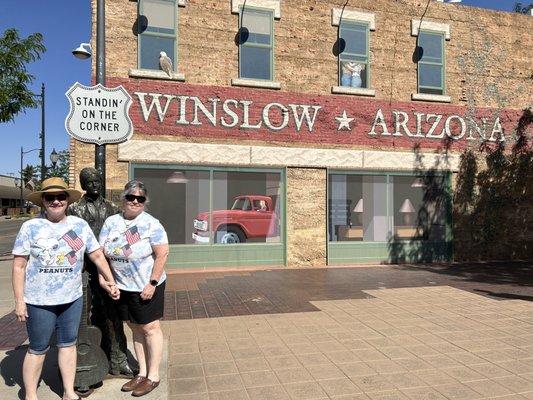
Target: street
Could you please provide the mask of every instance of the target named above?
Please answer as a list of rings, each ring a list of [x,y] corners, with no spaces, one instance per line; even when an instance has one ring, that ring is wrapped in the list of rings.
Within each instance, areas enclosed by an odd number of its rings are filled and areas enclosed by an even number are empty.
[[[16,236],[21,226],[27,219],[5,219],[1,218],[0,221],[0,256],[6,255],[6,254],[11,252]]]

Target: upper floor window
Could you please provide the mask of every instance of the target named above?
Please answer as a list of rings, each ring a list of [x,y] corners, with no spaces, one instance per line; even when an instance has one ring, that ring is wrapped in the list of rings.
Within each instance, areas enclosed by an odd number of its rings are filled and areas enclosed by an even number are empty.
[[[420,31],[418,37],[419,56],[418,67],[418,92],[426,94],[445,95],[444,48],[444,35],[442,32],[424,31]]]
[[[339,28],[339,85],[342,86],[356,88],[368,88],[369,76],[368,47],[369,33],[369,23],[358,22],[347,20],[341,20]]]
[[[177,59],[177,0],[140,0],[138,12],[139,13],[138,26],[138,65],[140,69],[160,70],[160,62],[161,52],[164,52],[170,58],[173,67],[173,71],[176,71]]]
[[[240,7],[239,21],[240,23],[239,36],[239,78],[257,79],[264,80],[273,80],[274,71],[273,62],[273,26],[274,14],[273,10],[247,7]]]

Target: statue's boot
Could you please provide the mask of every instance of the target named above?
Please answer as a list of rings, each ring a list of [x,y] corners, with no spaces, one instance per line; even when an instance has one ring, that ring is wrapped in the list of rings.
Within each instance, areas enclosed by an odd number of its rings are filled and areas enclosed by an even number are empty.
[[[112,375],[118,375],[126,377],[134,377],[135,373],[128,363],[127,360],[126,360],[119,364],[117,364],[111,363],[111,365],[109,373]]]

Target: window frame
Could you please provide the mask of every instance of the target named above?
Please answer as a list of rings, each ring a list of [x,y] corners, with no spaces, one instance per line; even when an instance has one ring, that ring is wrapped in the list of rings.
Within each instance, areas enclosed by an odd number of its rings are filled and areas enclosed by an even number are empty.
[[[258,11],[262,13],[269,14],[270,18],[270,45],[258,44],[252,44],[240,43],[240,39],[239,37],[238,56],[238,79],[246,79],[255,80],[263,82],[274,82],[275,73],[274,60],[274,49],[275,45],[274,28],[275,11],[273,10],[274,9],[250,6],[243,7],[243,5],[239,5],[238,22],[239,25],[238,32],[242,29],[243,11],[248,10],[256,12]],[[270,48],[270,79],[259,78],[242,76],[242,67],[243,59],[241,50],[242,46],[261,48]]]
[[[178,30],[179,26],[178,21],[179,5],[181,5],[181,0],[164,0],[173,3],[174,9],[174,33],[172,34],[149,32],[138,32],[137,39],[137,65],[140,70],[147,71],[159,71],[159,69],[155,69],[141,68],[141,59],[142,51],[141,40],[142,36],[149,36],[163,38],[169,38],[173,39],[174,43],[173,48],[173,72],[176,73],[177,71],[178,59]],[[142,6],[145,1],[151,1],[149,0],[139,0],[138,3],[137,14],[137,18],[142,14]]]
[[[341,35],[341,31],[343,28],[343,24],[351,25],[359,25],[365,27],[366,51],[365,57],[366,57],[365,67],[366,75],[366,86],[356,89],[367,89],[371,88],[371,79],[370,56],[370,31],[371,29],[369,21],[365,21],[352,19],[343,18],[343,19],[339,21],[337,37],[340,44]],[[337,58],[338,62],[338,85],[342,88],[341,74],[342,76],[341,65],[341,55],[346,55],[358,57],[362,57],[364,55],[353,53],[345,53],[343,50],[342,54],[340,51]]]
[[[434,36],[438,36],[441,41],[441,63],[422,61],[422,57],[418,60],[417,65],[417,93],[420,94],[429,95],[446,96],[446,67],[445,48],[446,36],[445,32],[435,30],[427,29],[419,29],[417,36],[417,44],[420,43],[420,35],[427,34]],[[421,74],[420,71],[420,64],[427,65],[436,65],[441,67],[441,87],[423,86],[420,83]],[[420,89],[437,90],[441,90],[441,93],[436,93],[424,92]]]

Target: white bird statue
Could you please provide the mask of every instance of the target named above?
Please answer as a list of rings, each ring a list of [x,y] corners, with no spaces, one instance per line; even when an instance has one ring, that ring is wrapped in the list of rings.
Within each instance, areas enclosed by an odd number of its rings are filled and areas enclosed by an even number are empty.
[[[159,63],[161,70],[168,74],[170,78],[172,78],[173,68],[172,64],[172,60],[167,56],[166,52],[162,51],[160,53]]]

